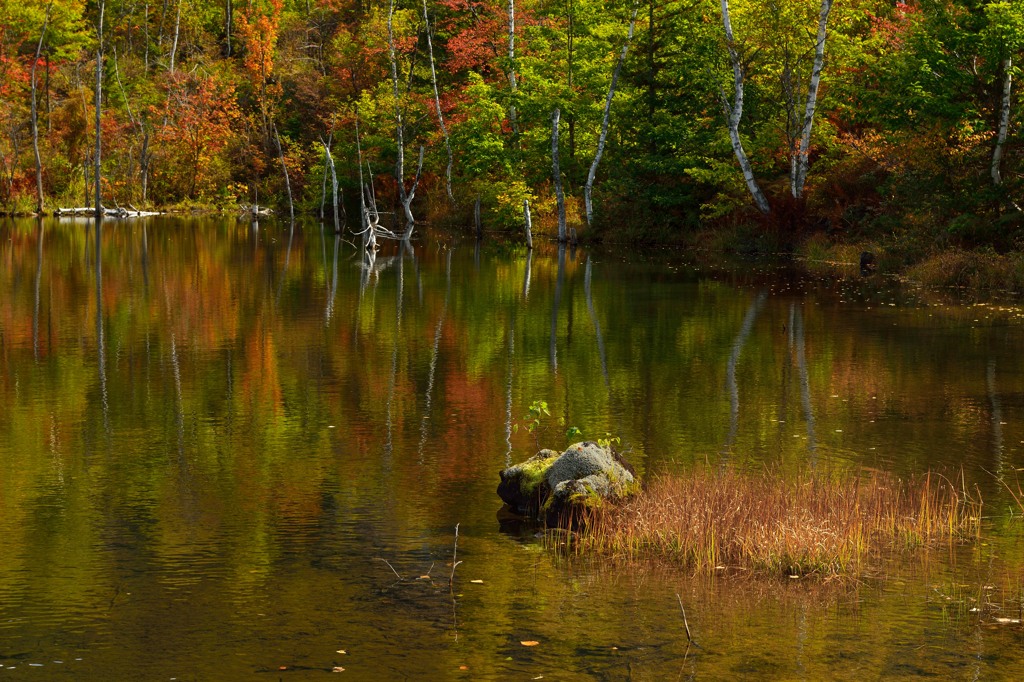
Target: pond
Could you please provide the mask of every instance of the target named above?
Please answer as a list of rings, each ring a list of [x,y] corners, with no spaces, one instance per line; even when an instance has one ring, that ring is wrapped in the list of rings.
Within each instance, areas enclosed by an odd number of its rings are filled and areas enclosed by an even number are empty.
[[[431,233],[406,249],[388,244],[369,265],[352,244],[314,223],[253,225],[230,218],[160,218],[122,222],[0,221],[0,679],[136,680],[343,679],[842,679],[870,677],[1024,678],[1024,632],[1020,625],[1024,524],[1013,496],[1024,458],[1024,312],[1013,300],[967,300],[953,292],[920,291],[884,278],[806,274],[779,266],[711,266],[676,253],[623,248],[540,251]],[[570,425],[589,438],[618,437],[626,457],[646,477],[724,463],[748,469],[890,471],[904,478],[940,470],[982,494],[988,516],[979,541],[916,553],[853,585],[736,576],[694,577],[673,569],[567,557],[545,545],[532,529],[500,529],[497,470],[545,446],[562,447]],[[535,400],[546,400],[552,413],[535,433],[516,427]],[[684,605],[696,645],[689,645],[676,595]]]

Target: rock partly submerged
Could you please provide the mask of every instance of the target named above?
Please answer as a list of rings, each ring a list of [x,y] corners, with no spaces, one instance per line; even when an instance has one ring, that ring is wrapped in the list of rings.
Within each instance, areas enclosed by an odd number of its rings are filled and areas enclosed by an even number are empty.
[[[629,495],[637,489],[635,472],[631,466],[610,448],[589,441],[574,444],[561,453],[546,448],[524,462],[502,470],[497,493],[513,513],[545,521],[550,525],[560,525],[569,522],[574,509],[596,505],[608,499],[616,499]]]

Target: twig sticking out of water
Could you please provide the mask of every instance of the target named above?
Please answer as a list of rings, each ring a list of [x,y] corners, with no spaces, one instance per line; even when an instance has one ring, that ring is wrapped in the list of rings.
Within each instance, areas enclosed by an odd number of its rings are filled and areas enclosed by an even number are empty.
[[[686,634],[688,639],[688,643],[692,643],[693,640],[683,604],[680,595],[676,593],[677,600],[681,611],[684,623]]]
[[[455,529],[455,536],[453,550],[453,559],[452,570],[449,581],[449,587],[452,591],[455,572],[457,567],[462,561],[456,561],[457,553],[458,534],[459,524],[456,524]]]
[[[404,579],[385,558],[378,557],[378,559],[384,562],[392,571],[400,581],[404,580]]]

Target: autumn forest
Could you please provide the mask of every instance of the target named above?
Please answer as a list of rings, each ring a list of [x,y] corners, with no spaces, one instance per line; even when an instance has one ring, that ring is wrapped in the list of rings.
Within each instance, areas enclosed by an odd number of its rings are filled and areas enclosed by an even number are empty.
[[[978,0],[766,0],[635,2],[610,0],[3,0],[0,14],[0,211],[18,215],[77,205],[220,209],[268,205],[280,212],[337,213],[337,224],[360,225],[360,204],[375,204],[405,236],[423,221],[485,222],[489,229],[520,230],[526,213],[564,239],[566,228],[599,237],[673,239],[702,227],[748,222],[780,230],[886,238],[910,251],[946,244],[1016,249],[1024,228],[1018,207],[1024,186],[1016,81],[1024,43],[1024,6],[1017,2]]]

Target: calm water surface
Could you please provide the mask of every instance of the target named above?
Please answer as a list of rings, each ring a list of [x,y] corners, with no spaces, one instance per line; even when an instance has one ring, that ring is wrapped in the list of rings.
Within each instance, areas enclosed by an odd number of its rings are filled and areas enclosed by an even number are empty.
[[[0,222],[0,679],[136,680],[347,679],[703,679],[1024,678],[1024,629],[997,619],[1020,618],[1024,530],[1002,480],[1015,490],[1024,453],[1024,313],[1014,302],[963,302],[945,292],[917,291],[880,278],[817,278],[776,269],[714,269],[690,265],[680,256],[581,250],[539,253],[430,236],[406,250],[386,249],[368,266],[354,247],[315,225],[247,224],[230,220],[159,220],[126,223],[16,222]],[[926,552],[854,587],[717,577],[561,559],[528,531],[503,532],[498,525],[497,470],[536,451],[533,435],[512,428],[535,400],[547,400],[553,413],[540,444],[565,445],[563,420],[591,438],[617,434],[628,459],[648,475],[723,462],[749,468],[956,473],[984,494],[989,517],[980,543]],[[698,647],[688,647],[675,594],[681,594]],[[448,587],[457,523],[459,528],[454,593]]]

